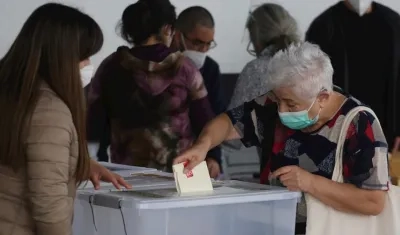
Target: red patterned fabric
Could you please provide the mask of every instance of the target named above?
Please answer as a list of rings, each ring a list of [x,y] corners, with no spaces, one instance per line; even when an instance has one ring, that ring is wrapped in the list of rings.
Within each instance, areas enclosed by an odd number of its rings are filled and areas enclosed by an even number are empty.
[[[331,179],[335,163],[336,144],[340,130],[342,122],[349,111],[358,106],[363,105],[358,101],[350,96],[334,117],[318,130],[311,133],[305,133],[301,131],[290,130],[278,122],[275,129],[274,142],[270,155],[269,160],[266,165],[260,176],[261,183],[265,183],[269,182],[270,173],[281,167],[289,165],[297,165],[313,173]],[[361,188],[387,190],[389,180],[387,154],[388,146],[382,130],[376,119],[368,113],[362,112],[354,119],[347,133],[347,137],[345,143],[343,156],[344,178],[346,182]],[[243,142],[247,146],[255,145],[262,148],[260,139],[254,138],[254,130],[258,127],[258,133],[263,133],[263,122],[254,123],[250,117],[251,109],[246,104],[235,109],[229,111],[228,114],[239,133],[243,133]]]

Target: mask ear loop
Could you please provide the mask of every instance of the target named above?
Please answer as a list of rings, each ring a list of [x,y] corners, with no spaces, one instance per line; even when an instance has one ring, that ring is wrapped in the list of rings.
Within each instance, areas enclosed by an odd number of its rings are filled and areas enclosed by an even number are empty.
[[[181,33],[180,31],[180,36],[182,45],[184,48],[182,49],[187,50],[186,42],[184,41],[186,41],[184,36],[183,35],[182,31]]]
[[[318,118],[321,112],[322,108],[320,107],[318,114],[312,119],[314,121]]]
[[[307,112],[309,112],[311,108],[312,108],[316,101],[318,97],[319,96],[317,96],[307,110]]]
[[[321,88],[321,89],[317,96],[314,100],[310,107],[308,108],[307,112],[309,112],[312,107],[315,103],[318,98],[318,97],[321,93],[322,92],[327,91],[327,89],[323,88]],[[321,112],[322,108],[320,106],[318,113],[312,120],[315,120],[318,116],[319,118],[319,116]]]

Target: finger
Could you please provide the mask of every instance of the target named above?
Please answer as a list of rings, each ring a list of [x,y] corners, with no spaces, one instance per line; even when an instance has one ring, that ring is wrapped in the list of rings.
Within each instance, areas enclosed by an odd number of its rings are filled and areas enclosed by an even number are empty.
[[[211,178],[215,178],[214,179],[218,177],[220,173],[218,170],[219,169],[214,169],[213,172],[213,177]]]
[[[285,181],[282,182],[281,180],[281,182],[285,187],[289,189],[290,188],[298,189],[299,187],[296,181],[295,183],[293,180],[289,180]]]
[[[214,164],[215,167],[213,168],[214,174],[214,178],[216,178],[220,176],[221,172],[221,170],[217,162],[215,166]]]
[[[207,160],[206,159],[206,164],[209,170],[212,170],[215,166],[216,165],[212,163],[214,162]]]
[[[293,192],[297,192],[301,191],[298,187],[292,186],[286,188],[288,189],[288,190]]]
[[[292,169],[292,166],[284,166],[286,167],[282,167],[276,170],[272,175],[272,176],[276,178],[284,174],[285,174],[289,173]]]
[[[213,168],[214,165],[212,161],[206,160],[207,167],[210,169]]]
[[[209,173],[211,178],[215,178],[217,174],[217,172],[215,168],[216,167],[212,167],[212,165],[210,170],[209,168]]]
[[[96,190],[100,189],[100,180],[98,176],[93,176],[95,177],[91,177],[91,181],[95,189]]]
[[[117,174],[118,183],[127,189],[132,189],[132,185],[131,185],[122,177],[118,175]]]
[[[120,189],[120,187],[117,176],[115,174],[111,174],[111,178],[110,180],[112,184],[113,184],[116,189]]]
[[[186,152],[181,155],[175,158],[173,162],[174,165],[177,164],[183,163],[187,161],[190,161],[192,157],[190,152]]]
[[[212,167],[211,165],[209,168],[208,166],[208,169],[210,177],[213,177],[215,173],[215,172]]]
[[[194,169],[193,168],[197,166],[201,161],[193,160],[189,161],[188,162],[185,168],[184,167],[184,172],[185,174],[190,171]]]
[[[209,174],[211,178],[214,178],[215,173],[215,169],[213,168],[215,168],[213,164],[208,162],[207,161],[207,166]]]
[[[279,176],[279,180],[282,181],[280,182],[287,181],[294,178],[294,175],[290,173],[286,173],[288,174],[283,174]]]
[[[293,186],[297,185],[296,181],[292,179],[289,179],[285,180],[280,180],[280,181],[283,185],[287,187],[292,186]]]

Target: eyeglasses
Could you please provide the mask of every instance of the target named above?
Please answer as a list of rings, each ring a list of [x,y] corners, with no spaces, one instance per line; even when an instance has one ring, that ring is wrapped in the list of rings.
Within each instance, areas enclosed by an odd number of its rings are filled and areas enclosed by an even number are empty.
[[[278,99],[275,94],[271,91],[269,91],[269,93],[268,91],[266,95],[267,97],[267,98],[273,102],[277,102],[278,100]]]
[[[213,40],[209,42],[205,42],[201,40],[197,39],[190,39],[185,35],[183,33],[183,37],[186,38],[184,39],[190,42],[193,46],[202,48],[207,47],[209,49],[214,49],[217,45],[217,43]]]
[[[256,57],[257,55],[257,54],[254,48],[253,47],[252,43],[249,41],[247,48],[247,52],[251,55]]]
[[[256,20],[253,15],[254,10],[258,8],[263,5],[257,4],[259,5],[253,5],[250,7],[247,19],[247,22],[253,21],[255,22]],[[255,50],[253,45],[252,45],[251,41],[249,41],[247,47],[247,52],[251,55],[256,57],[257,55],[257,54]],[[247,33],[249,33],[248,30]]]

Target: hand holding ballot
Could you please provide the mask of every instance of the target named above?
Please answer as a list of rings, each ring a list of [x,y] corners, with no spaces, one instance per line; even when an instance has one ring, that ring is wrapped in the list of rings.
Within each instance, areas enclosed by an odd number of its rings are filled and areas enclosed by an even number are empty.
[[[173,170],[175,178],[176,186],[179,193],[189,193],[205,191],[212,191],[213,189],[209,172],[207,164],[205,160],[208,151],[208,147],[204,146],[200,143],[196,143],[188,150],[174,160]]]
[[[175,180],[176,186],[178,193],[190,193],[201,192],[212,191],[213,188],[207,165],[205,160],[191,170],[184,172],[185,167],[188,163],[186,162],[173,165],[173,169]]]
[[[174,160],[174,165],[182,163],[186,163],[185,164],[183,171],[185,174],[190,171],[205,160],[207,153],[209,149],[207,146],[204,146],[200,143],[196,143],[190,148]]]

